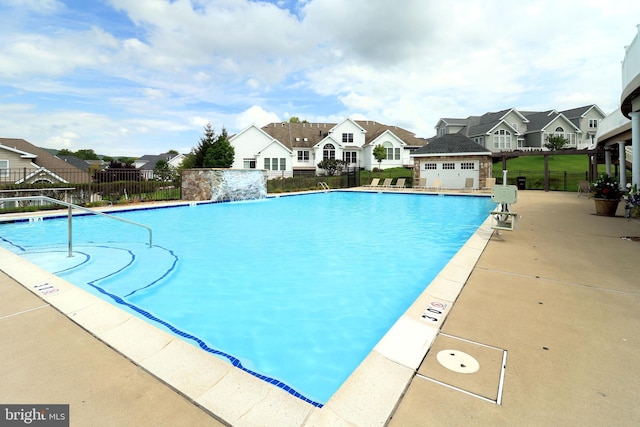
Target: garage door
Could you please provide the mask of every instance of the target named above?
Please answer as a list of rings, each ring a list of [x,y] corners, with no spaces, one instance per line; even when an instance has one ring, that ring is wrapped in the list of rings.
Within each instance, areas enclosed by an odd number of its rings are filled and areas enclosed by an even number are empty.
[[[442,188],[447,189],[461,189],[465,187],[466,178],[473,178],[474,182],[474,188],[479,188],[479,161],[422,161],[421,166],[420,178],[427,178],[427,185],[432,186],[436,179],[440,179]]]

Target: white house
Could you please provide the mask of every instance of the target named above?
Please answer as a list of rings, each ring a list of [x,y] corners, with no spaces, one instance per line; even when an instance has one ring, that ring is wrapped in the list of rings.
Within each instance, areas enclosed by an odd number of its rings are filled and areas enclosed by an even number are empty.
[[[266,170],[270,178],[279,177],[289,177],[300,174],[319,174],[323,171],[316,165],[324,159],[342,159],[351,167],[358,167],[370,170],[379,166],[383,169],[395,167],[412,167],[410,152],[424,145],[427,141],[417,137],[411,132],[395,126],[388,126],[372,121],[358,121],[346,119],[337,124],[321,123],[272,123],[261,128],[252,125],[228,139],[235,150],[234,168],[254,168]],[[373,156],[373,148],[379,144],[386,148],[387,156],[379,165]]]

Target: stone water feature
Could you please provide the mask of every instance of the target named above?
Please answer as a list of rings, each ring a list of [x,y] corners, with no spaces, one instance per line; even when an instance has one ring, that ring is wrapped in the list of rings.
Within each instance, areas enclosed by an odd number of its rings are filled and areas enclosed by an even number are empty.
[[[206,201],[210,200],[215,202],[247,200],[265,198],[267,193],[266,186],[267,177],[265,171],[253,169],[189,169],[182,172],[182,200],[199,201]]]

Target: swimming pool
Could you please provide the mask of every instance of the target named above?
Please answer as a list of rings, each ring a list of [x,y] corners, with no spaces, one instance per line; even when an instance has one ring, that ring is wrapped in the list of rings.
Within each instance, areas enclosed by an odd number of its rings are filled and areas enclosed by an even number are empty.
[[[212,204],[168,209],[122,212],[117,215],[154,227],[154,249],[145,249],[146,232],[100,217],[78,217],[74,219],[75,257],[66,258],[66,219],[2,225],[3,245],[97,295],[180,336],[206,350],[223,352],[220,356],[265,379],[294,390],[311,403],[324,404],[398,318],[486,218],[493,204],[487,197],[443,197],[420,195],[333,192],[241,203]]]

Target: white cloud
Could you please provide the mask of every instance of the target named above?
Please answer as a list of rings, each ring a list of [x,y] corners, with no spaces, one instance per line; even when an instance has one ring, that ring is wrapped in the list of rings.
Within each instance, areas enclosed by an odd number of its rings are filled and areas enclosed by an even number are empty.
[[[268,3],[245,0],[112,0],[99,6],[110,12],[92,17],[93,9],[82,2],[64,7],[61,2],[31,0],[25,8],[0,6],[0,22],[3,26],[3,43],[0,47],[0,99],[18,108],[0,116],[2,131],[43,144],[56,140],[68,144],[140,154],[182,146],[193,147],[207,121],[234,134],[254,122],[260,126],[291,114],[310,121],[339,121],[347,117],[359,117],[402,126],[423,136],[430,136],[439,117],[462,117],[510,107],[535,109],[563,109],[596,102],[604,111],[612,111],[620,100],[620,63],[626,46],[636,34],[640,4],[619,0],[602,4],[594,0],[511,2],[503,0],[441,2],[369,0],[311,0]],[[75,132],[79,138],[64,136],[62,132]]]
[[[238,114],[235,123],[235,128],[241,130],[253,124],[260,127],[273,122],[279,122],[280,120],[275,113],[266,111],[259,106],[253,106],[248,109]]]
[[[6,4],[13,7],[31,11],[35,13],[46,15],[47,14],[51,14],[59,11],[65,7],[63,3],[57,0],[3,0]]]

